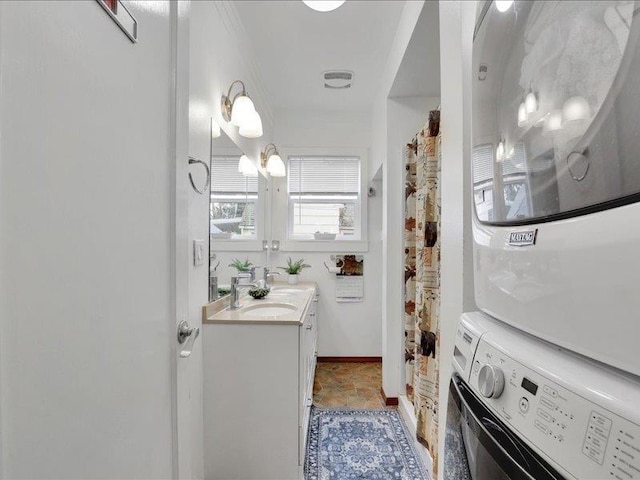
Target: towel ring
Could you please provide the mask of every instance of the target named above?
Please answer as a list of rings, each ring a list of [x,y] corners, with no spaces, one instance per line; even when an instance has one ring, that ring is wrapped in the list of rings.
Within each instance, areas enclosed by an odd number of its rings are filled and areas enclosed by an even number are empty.
[[[590,165],[590,159],[586,156],[588,151],[586,148],[584,151],[572,151],[566,158],[566,162],[568,171],[571,177],[574,181],[579,182],[583,181],[586,177],[589,171]],[[570,159],[573,159],[573,163],[577,163],[577,161],[582,160],[586,163],[586,167],[581,175],[577,175],[572,171]]]
[[[197,188],[194,182],[191,172],[189,172],[189,177],[193,190],[199,194],[204,194],[206,190],[210,183],[210,170],[208,165],[204,161],[197,159],[193,157],[189,157],[189,162],[188,160],[189,165],[198,163],[203,165],[206,170],[207,175],[205,184],[201,190]]]

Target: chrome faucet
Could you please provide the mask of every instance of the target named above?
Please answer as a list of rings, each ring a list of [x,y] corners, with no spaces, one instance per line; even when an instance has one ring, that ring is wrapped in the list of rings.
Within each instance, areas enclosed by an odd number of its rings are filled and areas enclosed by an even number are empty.
[[[212,274],[209,278],[209,302],[213,302],[219,298],[218,291],[218,281],[217,276],[214,275],[216,274]]]
[[[254,283],[256,279],[256,274],[255,272],[256,268],[261,268],[259,267],[253,266],[241,272],[238,272],[238,277],[243,279],[248,280],[249,283]],[[241,283],[241,285],[245,285],[245,283]]]
[[[235,310],[240,308],[241,306],[239,301],[239,297],[240,289],[244,287],[253,287],[257,285],[255,283],[245,284],[239,284],[239,277],[231,277],[230,294],[230,303],[229,310]]]
[[[269,267],[264,267],[263,278],[264,283],[265,287],[269,287],[273,284],[272,280],[270,283],[270,277],[272,277],[276,275],[280,275],[280,272],[271,272]]]
[[[210,266],[209,269],[209,302],[213,302],[219,298],[218,287],[218,281],[216,272],[218,265],[219,267],[220,261],[214,266],[216,267]],[[211,257],[210,259],[210,265],[211,263]],[[215,259],[215,256],[212,258]]]

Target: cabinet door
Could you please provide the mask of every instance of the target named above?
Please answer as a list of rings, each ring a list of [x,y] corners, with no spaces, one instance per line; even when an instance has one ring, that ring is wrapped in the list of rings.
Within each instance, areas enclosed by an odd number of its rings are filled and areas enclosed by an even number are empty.
[[[300,354],[299,359],[299,369],[300,371],[299,384],[299,465],[302,466],[304,462],[309,419],[313,396],[313,383],[309,383],[309,377],[313,378],[313,373],[309,372],[312,368],[311,358],[313,358],[313,341],[312,337],[313,327],[311,321],[313,317],[310,315],[311,311],[310,309],[303,324],[300,328],[299,341]]]

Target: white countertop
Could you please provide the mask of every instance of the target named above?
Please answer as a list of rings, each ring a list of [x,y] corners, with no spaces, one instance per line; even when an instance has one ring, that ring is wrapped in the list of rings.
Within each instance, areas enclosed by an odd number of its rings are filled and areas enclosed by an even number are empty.
[[[265,298],[258,300],[254,299],[247,294],[247,289],[243,288],[239,309],[229,310],[229,295],[222,298],[203,307],[203,325],[212,324],[227,324],[231,323],[246,324],[260,324],[301,325],[304,321],[306,311],[313,298],[316,284],[311,282],[300,283],[293,285],[277,282],[271,287],[271,291]],[[262,306],[278,308],[289,308],[291,311],[275,316],[255,316],[251,311]]]

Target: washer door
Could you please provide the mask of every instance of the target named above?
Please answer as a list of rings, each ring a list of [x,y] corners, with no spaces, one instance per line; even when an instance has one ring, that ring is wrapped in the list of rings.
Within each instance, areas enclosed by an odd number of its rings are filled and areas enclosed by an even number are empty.
[[[444,479],[451,480],[559,480],[564,478],[517,437],[495,416],[488,410],[457,374],[451,380],[448,406],[445,449]]]
[[[637,154],[640,144],[637,127],[640,104],[637,85],[640,81],[640,2],[627,0],[574,0],[570,1],[516,1],[505,8],[505,2],[485,2],[476,28],[473,47],[472,112],[474,201],[478,221],[495,225],[516,225],[537,223],[582,215],[640,201],[640,165]]]

